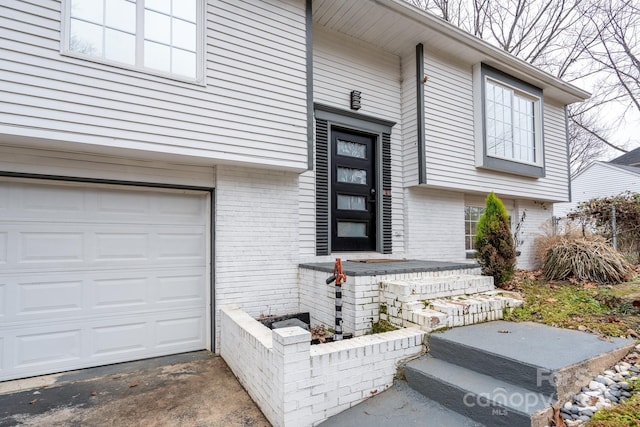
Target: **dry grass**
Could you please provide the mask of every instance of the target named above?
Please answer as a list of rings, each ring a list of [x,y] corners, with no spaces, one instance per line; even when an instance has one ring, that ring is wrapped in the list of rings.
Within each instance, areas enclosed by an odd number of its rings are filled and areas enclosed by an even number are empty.
[[[572,278],[582,282],[592,282],[600,284],[615,284],[623,282],[628,279],[632,268],[625,259],[607,243],[605,239],[600,237],[578,238],[563,237],[549,247],[545,255],[543,269],[546,280],[564,280]]]
[[[571,221],[563,221],[559,231],[554,233],[554,229],[549,220],[540,227],[541,233],[535,239],[533,245],[533,257],[536,264],[536,268],[541,268],[544,264],[546,254],[551,246],[564,239],[578,239],[584,237],[581,228]]]

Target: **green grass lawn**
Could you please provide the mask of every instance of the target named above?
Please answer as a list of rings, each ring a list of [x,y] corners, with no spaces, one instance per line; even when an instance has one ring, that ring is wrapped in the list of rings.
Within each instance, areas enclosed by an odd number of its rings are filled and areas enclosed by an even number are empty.
[[[534,321],[554,326],[591,332],[603,336],[640,338],[640,275],[636,275],[631,281],[611,286],[601,286],[590,283],[583,284],[567,281],[560,282],[544,280],[538,273],[521,271],[517,273],[515,280],[511,283],[512,289],[521,293],[525,303],[513,311],[508,319],[514,321]],[[640,395],[636,394],[633,398],[611,408],[598,411],[586,427],[640,427]],[[639,387],[634,385],[636,393],[640,392]]]

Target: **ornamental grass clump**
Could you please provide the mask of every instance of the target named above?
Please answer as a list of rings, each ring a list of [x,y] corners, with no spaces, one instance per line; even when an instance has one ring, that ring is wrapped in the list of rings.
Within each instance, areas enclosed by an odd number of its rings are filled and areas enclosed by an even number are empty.
[[[616,284],[624,282],[630,274],[630,266],[624,258],[602,237],[592,237],[588,238],[563,238],[559,240],[548,249],[545,256],[543,269],[546,280],[564,280],[572,278],[580,282],[592,282],[600,284]]]
[[[476,234],[476,258],[482,269],[482,274],[493,277],[495,285],[499,287],[513,278],[516,261],[516,251],[510,227],[509,215],[503,203],[492,191],[487,197],[485,210],[478,222]]]

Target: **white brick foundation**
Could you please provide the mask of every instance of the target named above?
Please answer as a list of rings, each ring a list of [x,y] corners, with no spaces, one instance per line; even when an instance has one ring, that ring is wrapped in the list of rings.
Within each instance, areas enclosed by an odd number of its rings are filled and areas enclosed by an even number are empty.
[[[220,354],[272,424],[276,427],[301,426],[312,426],[390,387],[400,362],[422,354],[424,350],[423,341],[425,333],[416,329],[402,329],[381,334],[363,336],[344,341],[311,346],[310,333],[298,327],[277,329],[272,331],[238,308],[222,307],[221,312],[221,337]]]

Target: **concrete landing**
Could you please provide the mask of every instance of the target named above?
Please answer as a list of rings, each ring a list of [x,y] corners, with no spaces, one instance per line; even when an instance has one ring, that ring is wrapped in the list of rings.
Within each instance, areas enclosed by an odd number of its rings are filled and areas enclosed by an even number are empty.
[[[430,355],[456,365],[471,368],[480,373],[524,386],[531,390],[551,395],[556,398],[565,399],[572,395],[601,371],[608,368],[623,357],[633,346],[633,340],[618,338],[600,338],[593,334],[572,330],[556,328],[534,322],[516,322],[496,321],[447,330],[442,333],[436,333],[429,336]]]
[[[485,426],[446,408],[438,403],[427,398],[407,385],[406,381],[396,381],[393,387],[327,420],[318,425],[324,427],[401,427],[408,426],[431,427],[483,427]]]
[[[449,330],[429,335],[429,354],[406,364],[403,369],[408,382],[399,381],[390,389],[326,421],[322,426],[396,426],[413,425],[439,427],[443,426],[540,427],[547,426],[552,412],[551,404],[569,399],[600,372],[611,367],[634,347],[633,340],[616,338],[606,339],[588,333],[557,328],[530,322],[493,321]]]

